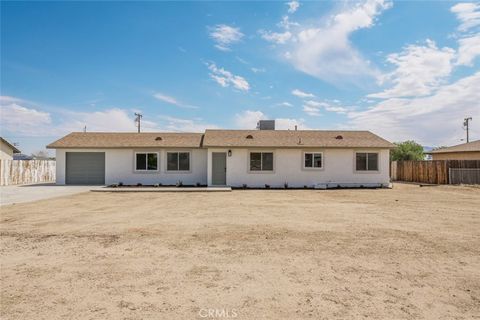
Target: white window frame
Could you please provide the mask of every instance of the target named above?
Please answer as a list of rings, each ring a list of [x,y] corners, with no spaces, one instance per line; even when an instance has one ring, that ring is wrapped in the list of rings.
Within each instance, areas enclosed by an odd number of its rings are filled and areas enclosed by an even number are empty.
[[[167,150],[165,154],[165,172],[168,173],[190,173],[192,169],[192,153],[191,151],[179,150]],[[168,167],[168,154],[170,153],[178,153],[176,154],[183,153],[188,153],[189,155],[189,170],[169,170]],[[179,165],[180,157],[177,157],[177,163],[179,169]]]
[[[380,152],[376,151],[358,151],[354,152],[354,160],[353,158],[354,172],[357,173],[379,173],[380,171]],[[363,154],[361,153],[366,154],[366,170],[357,170],[357,165],[356,167],[357,161],[356,163],[357,158],[357,154]],[[377,154],[377,170],[368,170],[368,154],[371,153]]]
[[[302,156],[302,169],[305,170],[323,170],[324,168],[324,164],[325,158],[324,160],[324,155],[323,151],[303,151]],[[310,167],[306,167],[305,164],[305,155],[308,154],[313,154],[312,161],[313,162],[315,153],[316,154],[320,154],[321,156],[321,160],[322,166],[320,167],[313,167],[315,166]],[[311,164],[313,165],[313,163]]]
[[[272,150],[251,150],[248,152],[247,171],[249,173],[258,173],[260,174],[265,173],[269,174],[271,173],[275,173],[275,160],[276,156],[274,151]],[[262,170],[251,170],[251,154],[254,153],[258,153],[262,154],[261,157],[261,161],[260,165]],[[263,170],[263,153],[271,153],[273,158],[272,161],[272,170]]]
[[[139,152],[134,152],[134,172],[143,173],[149,173],[158,172],[160,169],[160,156],[159,152],[145,151],[137,151]],[[150,169],[149,171],[148,166],[148,154],[156,154],[157,156],[157,169],[154,170]],[[146,160],[146,169],[137,169],[137,154],[145,154],[147,155]]]

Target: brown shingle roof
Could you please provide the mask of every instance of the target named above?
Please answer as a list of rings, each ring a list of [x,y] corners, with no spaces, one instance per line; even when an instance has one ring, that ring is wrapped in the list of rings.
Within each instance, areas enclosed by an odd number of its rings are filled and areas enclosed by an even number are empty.
[[[393,144],[368,131],[333,131],[301,130],[297,131],[289,130],[206,130],[205,134],[199,133],[160,133],[156,132],[142,133],[132,133],[74,132],[48,145],[47,148],[123,148],[178,147],[192,148],[207,147],[283,147],[287,148],[318,147],[345,148],[394,148]],[[343,139],[337,139],[340,135]],[[246,138],[251,135],[251,139]]]
[[[166,133],[162,132],[136,133],[127,133],[83,132],[73,132],[58,140],[48,145],[47,148],[106,148],[161,147],[181,147],[196,148],[201,146],[201,142],[203,137],[203,133]]]
[[[393,144],[368,131],[344,131],[292,130],[206,130],[203,145],[205,147],[291,147],[299,148],[304,147],[321,147],[344,148],[394,148]],[[336,139],[339,135],[344,139]],[[252,139],[246,139],[250,135]]]
[[[476,140],[471,142],[457,145],[451,147],[447,147],[435,150],[429,152],[429,154],[445,153],[460,152],[479,152],[480,150],[480,140]]]

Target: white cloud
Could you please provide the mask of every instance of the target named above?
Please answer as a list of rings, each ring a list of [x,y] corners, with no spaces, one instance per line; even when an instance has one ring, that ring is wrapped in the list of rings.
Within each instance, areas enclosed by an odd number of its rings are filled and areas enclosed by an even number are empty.
[[[250,87],[248,81],[244,78],[240,76],[234,75],[230,72],[222,68],[218,68],[215,63],[206,64],[211,72],[210,77],[223,87],[233,86],[233,87],[242,91],[249,91]]]
[[[163,93],[158,92],[154,94],[153,97],[161,101],[174,105],[178,107],[184,108],[188,108],[192,109],[199,108],[196,106],[190,105],[179,102],[177,99],[171,96],[167,95]]]
[[[269,117],[261,111],[246,110],[241,113],[235,115],[235,123],[238,128],[243,129],[256,129],[257,123],[260,119],[261,120],[269,119]],[[276,129],[281,130],[293,130],[296,124],[298,129],[309,129],[305,124],[305,119],[280,118],[274,120]]]
[[[279,102],[278,106],[287,107],[293,107],[293,104],[292,104],[288,102],[285,101],[280,103]]]
[[[235,115],[235,123],[238,128],[243,129],[255,129],[258,121],[266,119],[266,115],[263,112],[259,111],[246,110],[241,113]]]
[[[1,116],[0,123],[3,131],[16,135],[25,136],[61,136],[73,131],[82,131],[86,125],[88,131],[130,131],[134,132],[136,129],[133,115],[133,111],[115,108],[100,111],[88,112],[74,112],[62,109],[56,110],[55,114],[39,110],[39,108],[21,105],[14,103],[6,103],[2,102],[0,106]],[[150,131],[158,129],[157,125],[153,122],[149,121],[144,118],[142,122],[142,129],[145,131]]]
[[[90,112],[68,112],[64,117],[63,122],[57,125],[58,129],[66,133],[73,131],[81,131],[85,125],[88,131],[107,131],[134,132],[136,129],[133,113],[128,110],[116,108],[106,109],[106,110]],[[144,117],[141,122],[142,131],[154,131],[158,130],[157,125],[153,122],[146,119],[144,114]]]
[[[27,102],[23,99],[22,99],[10,96],[0,96],[0,103],[1,105],[5,105],[9,103],[18,103]]]
[[[2,97],[0,108],[0,123],[3,131],[12,133],[13,132],[19,135],[43,136],[49,129],[52,121],[49,113],[44,112],[33,108],[27,108],[12,101],[18,101],[21,99],[9,99],[13,97]]]
[[[211,124],[206,123],[201,119],[186,119],[178,118],[167,116],[159,116],[161,121],[160,125],[165,131],[182,132],[202,132],[206,129],[217,129],[218,126]]]
[[[295,89],[291,91],[292,95],[302,98],[311,98],[315,97],[315,95],[311,93],[307,93],[298,89]]]
[[[175,105],[179,105],[179,102],[174,98],[170,96],[160,93],[155,93],[153,96],[157,99],[168,103],[171,104]]]
[[[280,23],[285,32],[261,31],[264,39],[286,46],[282,56],[298,70],[315,77],[331,83],[345,83],[346,81],[362,85],[364,80],[378,77],[379,72],[352,44],[350,40],[352,33],[358,30],[372,27],[380,14],[391,6],[391,2],[387,0],[365,0],[357,4],[346,3],[342,10],[321,19],[322,24],[303,26],[296,23],[292,29],[292,24],[284,21]]]
[[[12,99],[2,99],[0,107],[0,124],[4,132],[17,136],[34,137],[39,137],[62,136],[71,132],[77,131],[82,131],[86,125],[87,132],[136,132],[136,126],[134,122],[133,110],[114,108],[99,111],[89,112],[74,112],[66,110],[59,110],[53,114],[13,103],[7,103],[7,100],[14,100]],[[216,125],[204,122],[202,119],[184,119],[167,116],[162,116],[146,119],[146,114],[142,120],[142,132],[160,131],[197,132],[201,132],[208,128],[219,128]],[[15,102],[22,100],[15,98]]]
[[[480,3],[458,3],[451,8],[451,11],[456,14],[457,18],[461,21],[461,23],[457,30],[464,32],[469,30],[475,27],[480,26]]]
[[[266,72],[266,69],[264,68],[259,68],[253,67],[251,68],[252,72],[257,73],[262,73]]]
[[[298,130],[306,130],[310,129],[305,123],[304,119],[283,118],[279,118],[275,119],[275,128],[278,130],[294,130],[296,125]]]
[[[320,116],[322,115],[321,111],[322,109],[328,112],[332,112],[340,114],[345,114],[351,109],[340,105],[338,100],[326,101],[321,102],[313,100],[304,101],[303,110],[306,113],[311,116]]]
[[[300,3],[298,1],[294,0],[291,1],[286,3],[286,5],[289,7],[287,12],[292,14],[296,12],[300,6]]]
[[[285,15],[286,16],[283,16],[281,21],[277,24],[277,26],[286,30],[288,30],[292,27],[296,27],[300,26],[300,24],[296,22],[292,22],[290,21],[289,16]]]
[[[268,31],[265,31],[261,30],[260,32],[263,39],[268,40],[266,41],[272,42],[278,44],[284,44],[289,40],[290,40],[292,36],[291,32],[287,31],[280,33]]]
[[[453,83],[440,86],[434,94],[425,97],[403,98],[393,98],[387,99],[364,111],[347,113],[350,119],[348,126],[350,128],[371,130],[392,141],[401,141],[413,138],[423,145],[433,146],[458,144],[463,136],[462,124],[464,116],[471,116],[475,119],[480,119],[480,109],[477,104],[480,99],[480,71],[472,75],[461,79]],[[471,137],[480,137],[480,121],[472,122]]]
[[[209,35],[216,43],[215,47],[220,50],[225,51],[231,51],[230,46],[235,43],[239,42],[243,37],[244,35],[239,28],[234,27],[223,24],[220,24],[213,27],[209,27],[210,32]]]
[[[480,34],[472,36],[459,39],[459,46],[458,51],[457,64],[460,65],[472,66],[474,61],[480,54]]]
[[[373,98],[386,98],[414,96],[423,96],[429,94],[442,84],[446,77],[448,77],[452,71],[455,54],[455,50],[447,47],[442,48],[438,48],[434,41],[427,40],[425,45],[410,45],[404,48],[402,52],[388,55],[387,61],[396,67],[394,71],[383,76],[383,80],[393,84],[394,86],[379,93],[369,94],[368,97]]]

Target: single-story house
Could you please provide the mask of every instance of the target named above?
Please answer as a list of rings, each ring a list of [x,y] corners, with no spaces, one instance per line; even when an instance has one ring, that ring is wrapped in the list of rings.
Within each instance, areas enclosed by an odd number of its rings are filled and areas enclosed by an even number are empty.
[[[2,137],[0,137],[0,160],[11,160],[13,159],[13,155],[20,152],[21,151]]]
[[[282,187],[286,185],[297,188],[310,187],[386,187],[390,184],[389,169],[389,151],[395,145],[368,131],[269,130],[207,130],[203,133],[112,133],[94,132],[88,133],[74,132],[46,146],[56,150],[57,184],[117,184],[134,185],[140,183],[144,185],[174,185],[181,181],[183,185],[196,185],[244,187]]]
[[[432,160],[480,160],[480,140],[470,142],[457,145],[451,147],[447,147],[438,149],[428,152],[432,156]]]

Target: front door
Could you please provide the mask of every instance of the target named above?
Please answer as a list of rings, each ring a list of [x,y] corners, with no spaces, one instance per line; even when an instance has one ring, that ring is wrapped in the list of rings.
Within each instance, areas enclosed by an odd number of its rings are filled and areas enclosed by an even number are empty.
[[[212,185],[226,185],[226,153],[222,152],[213,152],[212,155]]]

